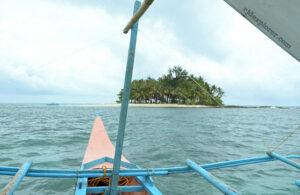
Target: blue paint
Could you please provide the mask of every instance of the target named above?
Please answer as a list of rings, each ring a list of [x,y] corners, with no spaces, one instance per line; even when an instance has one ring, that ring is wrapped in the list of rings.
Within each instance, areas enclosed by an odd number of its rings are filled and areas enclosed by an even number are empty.
[[[79,172],[77,169],[76,174],[76,178],[78,178],[77,181],[75,195],[86,195],[87,187],[88,179],[87,177],[83,178],[79,178]],[[84,168],[84,167],[82,164],[80,170],[83,170]]]
[[[299,169],[300,169],[300,165],[288,159],[273,152],[274,153],[271,153],[267,152],[267,153],[270,157],[275,158],[283,162]]]
[[[77,181],[76,189],[75,194],[76,195],[86,195],[87,193],[87,184],[88,178],[79,178]]]
[[[137,176],[136,178],[137,180],[144,188],[148,193],[148,194],[153,195],[161,195],[162,193],[158,190],[154,184],[154,183],[151,177],[143,176]]]
[[[87,178],[96,177],[104,177],[104,173],[99,173],[95,172],[89,173],[84,173],[78,172],[78,176],[76,173],[36,173],[29,173],[25,175],[28,177],[39,177],[58,178],[84,178],[89,177]],[[133,171],[124,173],[120,172],[119,175],[121,177],[140,176],[151,176],[155,175],[156,176],[164,175],[168,175],[168,171],[160,171],[156,172],[153,174],[152,172],[148,174],[148,172],[146,171],[142,172],[138,171]],[[5,171],[0,171],[0,175],[15,175],[15,172]],[[106,173],[107,178],[112,176],[111,170],[110,173]]]
[[[195,163],[192,161],[188,159],[187,161],[186,159],[186,164],[201,175],[203,177],[210,183],[222,192],[227,195],[239,195],[234,190],[219,180],[210,173],[208,172],[200,166],[199,166]]]
[[[270,154],[266,153],[271,156],[269,156],[252,158],[220,162],[200,165],[196,165],[198,169],[193,168],[187,159],[188,166],[178,167],[162,168],[158,168],[148,169],[141,169],[136,165],[129,163],[125,162],[121,162],[121,165],[130,169],[120,169],[119,176],[125,177],[132,176],[136,178],[137,180],[149,194],[162,194],[155,186],[151,177],[151,176],[155,175],[156,176],[191,172],[195,171],[199,172],[199,169],[203,171],[203,170],[208,174],[207,170],[219,169],[223,168],[254,164],[268,162],[272,161],[279,160],[294,166],[298,168],[299,165],[292,162],[288,159],[300,159],[300,156],[296,155],[281,156],[275,153]],[[104,170],[83,170],[90,166],[94,166],[100,164],[104,162],[108,162],[113,163],[113,158],[105,157],[86,164],[81,166],[81,170],[68,170],[46,169],[30,169],[30,162],[24,164],[22,169],[15,167],[8,167],[0,166],[0,175],[15,175],[20,169],[23,175],[18,178],[17,187],[24,176],[33,177],[62,178],[78,178],[76,190],[76,195],[86,194],[87,186],[87,178],[96,177],[104,177]],[[112,169],[108,169],[106,175],[110,177],[113,171]],[[296,185],[299,186],[300,181],[296,181]]]
[[[203,168],[207,170],[211,170],[238,166],[254,164],[269,162],[278,160],[278,159],[267,156],[265,157],[260,157],[228,161],[214,163],[199,165]],[[36,169],[30,168],[25,176],[32,177],[44,177],[65,178],[76,178],[77,170],[70,170],[48,169]],[[192,172],[193,170],[188,166],[181,167],[157,168],[149,169],[150,175],[157,175],[183,173]],[[149,170],[145,169],[140,169],[135,165],[130,163],[120,164],[125,167],[130,169],[120,169],[120,173],[122,173],[122,176],[126,176],[127,173],[135,173],[139,176],[143,176]],[[78,171],[78,178],[87,177],[98,177],[105,172],[101,169],[96,170],[82,170]],[[19,167],[12,167],[0,166],[0,175],[15,175],[15,173],[19,171]],[[107,157],[96,160],[99,164],[105,162],[112,162],[112,159]],[[288,155],[283,158],[294,159],[300,159],[300,156],[296,155]],[[94,160],[92,165],[88,163],[81,166],[85,169],[87,169],[88,165],[93,166],[97,165]],[[107,169],[107,174],[111,174],[113,169]],[[137,174],[141,172],[141,175]],[[135,168],[132,169],[133,165]]]
[[[77,173],[46,173],[27,173],[26,176],[29,177],[39,177],[58,178],[84,178],[89,177],[87,178],[96,177],[104,177],[104,173],[98,173],[94,171],[93,171],[90,173],[81,173],[79,170],[77,175]],[[123,177],[138,176],[151,176],[156,175],[154,176],[164,175],[168,175],[168,171],[158,171],[154,173],[150,172],[146,171],[141,172],[139,171],[132,171],[130,172],[121,173],[120,171],[119,176]],[[0,171],[0,175],[13,175],[17,174],[15,172],[5,171]],[[112,171],[109,172],[111,173],[106,173],[107,178],[112,176]]]
[[[138,168],[138,166],[132,163],[124,162],[126,161],[121,161],[121,164],[119,164],[123,167],[134,169]],[[104,157],[106,158],[106,162],[113,163],[114,161],[115,160],[109,157]]]
[[[178,173],[184,173],[196,171],[203,177],[223,193],[231,195],[238,195],[230,187],[223,183],[206,170],[210,170],[217,169],[268,162],[278,160],[300,169],[300,165],[289,159],[294,158],[300,158],[300,156],[293,155],[289,156],[281,156],[275,153],[267,153],[269,156],[235,160],[199,165],[190,160],[185,160],[188,166],[178,167],[146,169],[140,169],[137,165],[121,161],[127,114],[130,92],[136,45],[138,22],[136,22],[133,26],[131,33],[130,43],[126,71],[120,116],[117,140],[116,149],[114,159],[107,157],[102,158],[82,165],[80,171],[72,170],[40,169],[30,169],[32,161],[26,162],[21,169],[14,167],[0,167],[0,175],[15,175],[13,181],[8,185],[7,189],[10,189],[9,195],[12,195],[22,180],[25,176],[32,177],[65,178],[77,178],[76,195],[84,195],[88,193],[108,193],[114,195],[123,192],[139,192],[145,190],[152,195],[160,195],[161,193],[155,186],[151,176],[156,176],[173,174]],[[105,176],[112,177],[112,185],[104,187],[87,187],[88,178],[95,177],[104,177],[104,170],[85,170],[105,162],[114,163],[114,169],[108,169]],[[126,177],[134,177],[142,186],[117,186],[119,176]],[[134,14],[138,10],[141,5],[140,1],[136,1],[134,7]],[[300,189],[300,180],[296,180],[295,183]],[[120,165],[129,169],[120,170]],[[46,104],[49,106],[57,106],[60,104],[56,104]],[[97,112],[96,117],[100,117],[99,111]]]
[[[8,187],[10,191],[8,194],[9,195],[13,195],[13,194],[15,190],[19,185],[20,183],[27,173],[32,163],[32,161],[29,161],[25,163],[24,164],[22,167],[16,174],[17,177],[15,181],[8,186]],[[14,177],[13,179],[15,179]]]
[[[101,158],[90,162],[85,164],[83,164],[83,169],[87,169],[91,168],[95,166],[103,163],[106,162],[106,157],[102,158]]]
[[[100,112],[97,111],[96,113],[96,117],[100,117]]]
[[[155,169],[149,169],[149,173],[147,168],[147,175],[145,176],[137,176],[135,177],[137,181],[141,184],[148,193],[150,195],[161,195],[162,193],[158,190],[154,184],[154,182],[151,176],[155,175]],[[168,171],[166,170],[164,170],[167,175],[168,175]],[[136,167],[140,170],[143,170],[138,166]]]
[[[128,106],[130,94],[130,91],[132,76],[134,62],[136,43],[138,27],[138,22],[136,22],[133,26],[131,33],[130,43],[126,70],[124,85],[122,100],[121,110],[120,115],[118,132],[116,144],[115,157],[114,155],[113,172],[112,181],[110,190],[110,194],[112,195],[116,195],[117,193],[117,187],[119,176],[121,158],[122,154],[124,137],[125,131],[126,122]],[[134,13],[140,8],[141,4],[141,2],[137,1],[135,1],[134,10],[133,14]]]

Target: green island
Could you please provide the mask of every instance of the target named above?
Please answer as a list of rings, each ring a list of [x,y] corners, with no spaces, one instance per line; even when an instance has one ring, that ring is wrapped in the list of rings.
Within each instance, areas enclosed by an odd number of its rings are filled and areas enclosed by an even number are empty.
[[[173,104],[196,105],[223,106],[222,98],[224,94],[223,90],[215,85],[207,83],[203,77],[190,74],[180,66],[175,66],[169,69],[167,74],[163,75],[157,79],[149,77],[147,79],[133,80],[131,84],[130,97],[130,103],[139,104],[141,103],[146,104],[156,103],[157,104]],[[123,90],[122,88],[118,95],[118,100],[115,102],[119,103],[122,102]]]

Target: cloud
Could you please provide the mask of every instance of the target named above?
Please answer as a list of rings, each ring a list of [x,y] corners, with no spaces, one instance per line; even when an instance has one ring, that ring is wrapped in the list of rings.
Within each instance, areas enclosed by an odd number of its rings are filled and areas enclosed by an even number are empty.
[[[12,0],[0,2],[0,95],[0,101],[7,101],[8,94],[15,94],[27,96],[34,95],[34,101],[48,101],[47,96],[58,99],[63,102],[114,102],[117,94],[122,87],[123,83],[130,34],[126,35],[121,33],[131,14],[132,5],[123,1],[107,2],[64,1]],[[178,0],[171,5],[165,2],[155,2],[140,22],[139,27],[134,74],[134,79],[146,78],[147,76],[158,77],[165,73],[171,66],[180,65],[192,73],[202,75],[207,80],[222,87],[226,91],[225,104],[269,104],[300,105],[297,101],[300,91],[299,64],[258,30],[222,1],[193,1],[183,2]]]
[[[127,48],[127,37],[121,34],[119,26],[123,25],[125,21],[121,15],[115,18],[108,14],[105,10],[100,7],[84,7],[60,5],[45,1],[16,1],[2,2],[1,17],[0,23],[1,29],[0,52],[1,50],[1,71],[2,79],[14,81],[30,91],[42,91],[46,90],[50,93],[73,95],[100,95],[111,92],[111,88],[116,89],[120,89],[121,85],[117,82],[123,74],[124,54]],[[1,92],[6,93],[1,86]]]
[[[300,94],[299,86],[300,80],[299,74],[300,70],[299,63],[291,57],[231,8],[223,2],[218,3],[205,1],[203,2],[195,1],[193,6],[197,11],[191,11],[191,16],[186,16],[186,20],[194,19],[197,24],[205,24],[206,35],[200,37],[203,43],[195,41],[194,45],[188,44],[183,44],[181,37],[174,33],[180,31],[181,28],[188,28],[168,21],[163,21],[159,23],[151,23],[151,21],[144,21],[145,26],[151,26],[151,29],[146,29],[139,35],[141,46],[138,48],[140,52],[138,56],[143,56],[143,69],[136,68],[145,76],[152,72],[157,76],[173,65],[181,65],[190,72],[204,76],[210,83],[214,83],[222,87],[226,91],[225,103],[230,104],[257,105],[298,105],[298,98]],[[190,27],[191,35],[188,32],[184,37],[195,38],[190,36],[195,32],[201,31],[203,25],[195,26]],[[207,55],[201,49],[197,50],[197,44],[204,44],[208,49],[211,54]],[[210,57],[214,54],[218,56],[221,52],[223,57],[219,58]],[[159,36],[154,33],[159,31]]]
[[[227,104],[270,105],[299,105],[298,100],[300,93],[299,85],[300,81],[299,75],[300,71],[299,63],[284,51],[237,13],[230,7],[222,1],[194,1],[194,5],[192,11],[194,20],[196,24],[204,24],[192,27],[191,31],[195,32],[200,31],[199,28],[205,29],[206,34],[205,37],[201,36],[204,45],[207,46],[209,51],[218,57],[218,53],[222,53],[221,58],[215,58],[202,52],[198,52],[194,49],[185,53],[190,61],[189,69],[193,72],[197,72],[201,74],[211,82],[217,84],[225,89],[226,94],[225,101]],[[187,33],[186,37],[190,36]]]

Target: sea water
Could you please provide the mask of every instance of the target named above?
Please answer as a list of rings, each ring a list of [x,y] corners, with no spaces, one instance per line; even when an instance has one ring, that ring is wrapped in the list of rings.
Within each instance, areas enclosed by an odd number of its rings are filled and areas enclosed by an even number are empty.
[[[300,108],[293,107],[285,108],[157,108],[129,107],[123,153],[131,162],[145,168],[157,168],[164,167],[185,166],[185,160],[190,159],[199,164],[261,156],[266,156],[267,149],[264,145],[264,140],[270,148],[274,147],[292,131],[300,125]],[[0,166],[13,166],[20,167],[26,160],[33,159],[32,168],[79,169],[89,138],[96,113],[99,112],[109,135],[114,145],[116,139],[120,107],[100,107],[73,105],[50,106],[34,104],[0,104]],[[209,171],[214,175],[242,194],[300,194],[300,189],[293,183],[300,178],[299,170],[278,161]],[[193,195],[202,194],[207,195],[222,194],[196,173],[187,173],[153,177],[156,185],[163,194],[189,194]],[[15,194],[74,194],[75,179],[24,178]],[[281,155],[300,154],[300,132],[298,132],[275,151]],[[12,176],[0,176],[0,186],[1,190],[9,181]]]

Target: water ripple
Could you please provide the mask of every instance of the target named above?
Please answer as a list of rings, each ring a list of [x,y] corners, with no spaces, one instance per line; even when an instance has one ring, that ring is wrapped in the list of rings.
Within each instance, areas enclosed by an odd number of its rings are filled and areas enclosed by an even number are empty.
[[[214,162],[259,156],[264,156],[266,149],[263,144],[264,140],[272,148],[300,124],[300,112],[298,108],[284,109],[241,109],[233,108],[229,109],[219,108],[210,109],[188,108],[142,108],[130,107],[128,113],[128,120],[124,145],[124,155],[132,162],[144,167],[154,167],[185,166],[184,161],[188,158],[198,163],[203,164]],[[43,105],[1,105],[0,107],[0,135],[2,139],[0,146],[0,157],[1,165],[19,166],[29,159],[34,159],[33,168],[46,168],[79,169],[88,141],[95,114],[99,111],[111,139],[115,143],[118,126],[119,107],[95,107],[71,106],[47,107]],[[280,162],[267,163],[210,171],[215,175],[243,194],[300,194],[294,183],[295,179],[299,179],[299,171]],[[166,177],[154,177],[157,187],[165,194],[221,194],[197,174],[192,174],[170,175]],[[17,192],[24,194],[73,194],[75,179],[63,179],[25,178]],[[299,154],[298,133],[276,151],[281,154]],[[0,189],[6,185],[10,177],[0,176]]]

